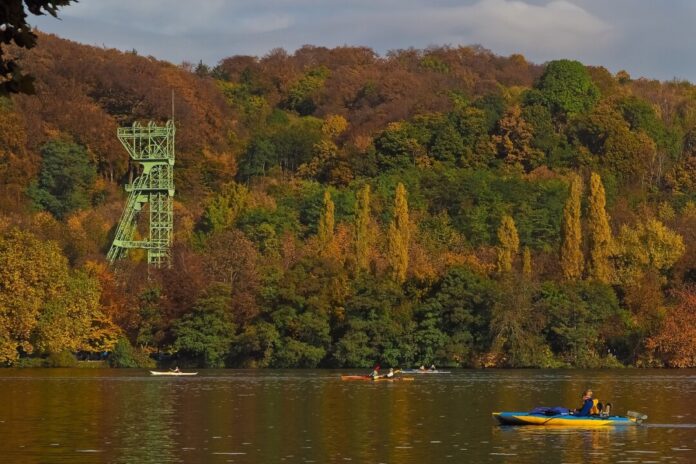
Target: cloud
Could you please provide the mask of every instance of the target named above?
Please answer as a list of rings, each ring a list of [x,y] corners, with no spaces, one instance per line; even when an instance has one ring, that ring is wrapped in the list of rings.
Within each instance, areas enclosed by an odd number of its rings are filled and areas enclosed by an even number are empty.
[[[535,5],[516,0],[483,0],[469,7],[461,7],[450,12],[444,12],[440,20],[447,24],[466,41],[476,40],[487,47],[512,52],[525,50],[529,53],[538,56],[578,55],[596,47],[598,42],[608,45],[615,39],[610,25],[578,6],[565,0],[557,0],[544,5]]]
[[[344,41],[351,44],[356,38],[357,29],[364,33],[369,42],[386,43],[391,47],[426,46],[430,44],[480,44],[499,53],[524,53],[535,59],[545,60],[557,56],[580,56],[596,48],[598,40],[608,46],[615,40],[616,34],[611,25],[580,7],[565,0],[556,0],[546,4],[534,4],[518,0],[480,0],[468,5],[447,5],[435,6],[419,4],[395,11],[384,11],[372,12],[368,18],[356,12],[340,20],[328,20],[336,23],[324,28],[334,30],[335,37],[345,30]],[[349,24],[361,25],[361,27],[348,28]]]
[[[263,14],[241,19],[238,24],[237,29],[239,33],[260,34],[289,29],[294,22],[291,16],[287,15],[267,14]]]

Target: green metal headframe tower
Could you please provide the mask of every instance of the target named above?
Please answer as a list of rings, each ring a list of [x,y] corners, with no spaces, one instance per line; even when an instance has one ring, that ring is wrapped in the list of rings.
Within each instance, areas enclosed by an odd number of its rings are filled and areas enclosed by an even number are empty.
[[[118,128],[117,133],[119,139],[131,157],[142,166],[142,174],[124,188],[130,194],[117,228],[114,240],[106,258],[113,264],[117,260],[125,257],[130,249],[147,249],[148,264],[158,268],[170,265],[170,250],[173,234],[173,202],[174,192],[173,168],[175,161],[175,127],[173,121],[168,121],[165,126],[158,126],[151,122],[145,127],[136,122],[130,127]],[[146,206],[149,213],[149,237],[141,240],[135,240],[139,214]]]

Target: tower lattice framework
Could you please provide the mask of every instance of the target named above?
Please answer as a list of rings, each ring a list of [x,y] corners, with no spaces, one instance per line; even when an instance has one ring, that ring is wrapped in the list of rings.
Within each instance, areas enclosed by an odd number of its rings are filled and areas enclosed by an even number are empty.
[[[165,126],[158,126],[151,122],[145,126],[135,123],[130,127],[118,128],[117,133],[119,139],[133,160],[142,165],[142,173],[130,184],[125,187],[129,195],[126,205],[118,225],[113,243],[107,255],[108,260],[112,263],[125,257],[130,249],[147,249],[148,264],[157,267],[170,266],[170,251],[173,235],[173,199],[175,191],[174,187],[173,168],[175,161],[175,126],[173,121],[168,121]],[[142,239],[135,239],[140,214],[145,208],[149,213],[149,237]]]

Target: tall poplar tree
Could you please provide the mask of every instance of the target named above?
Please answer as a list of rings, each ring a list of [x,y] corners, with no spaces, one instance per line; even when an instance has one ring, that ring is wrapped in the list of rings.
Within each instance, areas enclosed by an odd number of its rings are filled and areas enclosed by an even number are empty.
[[[369,266],[370,249],[372,244],[373,236],[371,229],[370,204],[370,185],[365,185],[358,195],[356,211],[354,242],[355,253],[357,268],[361,270],[367,270]]]
[[[318,227],[318,237],[321,251],[325,254],[329,253],[333,245],[334,241],[335,217],[335,207],[331,197],[330,192],[326,190],[323,198],[324,210],[320,217]]]
[[[388,258],[395,280],[402,284],[406,279],[409,262],[409,244],[410,240],[409,219],[407,197],[407,193],[403,184],[399,183],[396,189],[394,215],[392,222],[390,223],[388,235]]]
[[[507,215],[502,217],[501,223],[497,231],[497,235],[499,243],[497,251],[497,268],[500,273],[510,272],[512,269],[512,265],[514,257],[519,251],[519,237],[513,218]]]
[[[606,199],[605,192],[601,178],[598,173],[591,173],[588,210],[587,225],[589,248],[588,267],[587,272],[589,278],[605,283],[609,283],[612,277],[612,269],[609,261],[609,257],[611,253],[613,240],[608,215],[605,208],[606,204]]]
[[[566,280],[576,280],[581,278],[583,269],[582,235],[581,228],[581,212],[580,208],[582,189],[582,182],[579,176],[576,175],[572,177],[570,185],[570,194],[563,211],[563,219],[561,227],[561,240],[560,261],[563,275]]]

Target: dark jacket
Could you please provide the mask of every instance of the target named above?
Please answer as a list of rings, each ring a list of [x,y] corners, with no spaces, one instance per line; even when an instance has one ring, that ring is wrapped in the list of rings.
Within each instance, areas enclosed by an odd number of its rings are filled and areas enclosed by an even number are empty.
[[[581,416],[589,416],[594,403],[592,398],[589,398],[585,399],[582,408],[574,415]]]

